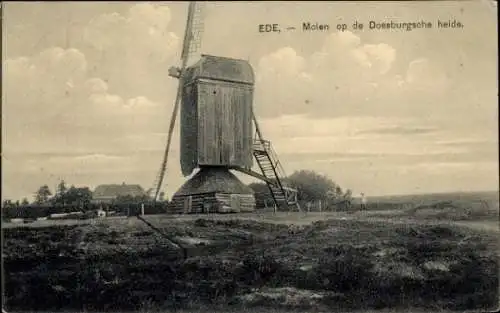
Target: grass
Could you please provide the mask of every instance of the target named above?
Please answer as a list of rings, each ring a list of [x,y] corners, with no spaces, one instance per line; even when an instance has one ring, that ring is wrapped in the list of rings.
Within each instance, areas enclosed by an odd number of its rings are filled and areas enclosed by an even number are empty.
[[[4,233],[4,247],[6,278],[6,307],[18,310],[58,310],[169,311],[183,309],[193,313],[201,307],[213,307],[215,312],[282,312],[290,310],[312,311],[349,310],[422,310],[484,310],[496,306],[498,297],[497,235],[450,224],[408,223],[390,223],[386,220],[367,219],[351,214],[349,219],[342,220],[347,214],[311,214],[246,215],[232,216],[175,218],[166,216],[148,217],[150,221],[172,236],[182,237],[189,245],[190,258],[184,262],[178,260],[165,240],[136,219],[116,218],[84,224],[41,227],[21,227],[6,229]],[[223,244],[228,247],[208,257],[205,250]],[[197,246],[194,239],[204,239],[206,246]]]

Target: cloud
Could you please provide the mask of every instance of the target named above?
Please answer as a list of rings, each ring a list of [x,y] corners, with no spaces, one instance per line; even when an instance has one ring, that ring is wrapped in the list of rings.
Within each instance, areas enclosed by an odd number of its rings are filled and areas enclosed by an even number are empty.
[[[84,39],[89,49],[89,57],[94,64],[100,65],[91,69],[91,74],[105,79],[112,90],[118,90],[120,95],[127,97],[134,97],[140,95],[146,95],[156,101],[165,98],[172,88],[165,89],[165,81],[173,81],[168,75],[168,67],[177,63],[175,57],[179,55],[180,51],[181,38],[169,29],[171,18],[171,12],[168,6],[145,3],[139,3],[130,7],[123,15],[116,13],[100,15],[91,20],[84,30]]]
[[[76,184],[106,183],[123,180],[145,184],[153,181],[159,165],[166,138],[165,132],[171,111],[171,103],[159,103],[150,98],[154,93],[146,94],[147,89],[134,88],[133,81],[145,78],[133,76],[134,72],[121,73],[126,79],[125,87],[118,81],[109,80],[106,76],[99,76],[96,70],[96,59],[85,55],[82,50],[54,47],[32,55],[5,60],[3,64],[4,99],[2,110],[3,161],[5,166],[3,177],[6,187],[6,194],[16,197],[30,194],[43,183],[55,185],[59,176]],[[169,86],[165,79],[157,81],[154,76],[145,80],[144,85],[151,84],[153,89],[170,92]],[[178,158],[174,154],[169,161],[169,173],[180,173]],[[172,147],[173,151],[178,150],[178,127],[176,127]],[[142,64],[155,62],[143,55]],[[130,70],[115,63],[114,68]],[[105,75],[108,69],[100,67]],[[166,99],[173,98],[171,93]]]
[[[387,127],[369,130],[360,131],[358,134],[376,134],[397,135],[407,135],[426,134],[435,132],[439,129],[432,127],[417,127],[397,126],[393,126],[391,127]]]
[[[88,92],[92,94],[103,94],[107,93],[108,89],[108,84],[101,79],[99,78],[89,78],[85,83],[85,87],[87,91]]]
[[[87,62],[84,55],[79,51],[75,49],[70,49],[66,50],[56,47],[44,51],[32,57],[21,57],[14,59],[9,59],[4,62],[4,74],[5,102],[4,109],[13,109],[7,112],[14,111],[19,114],[21,114],[26,118],[42,118],[54,114],[54,112],[66,108],[71,102],[72,98],[75,94],[75,85],[81,84],[85,78],[87,66]]]
[[[497,179],[492,175],[499,166],[494,166],[498,153],[491,151],[494,146],[491,142],[486,143],[478,150],[478,146],[442,144],[457,141],[457,133],[453,131],[446,131],[428,121],[423,122],[417,118],[348,116],[317,119],[306,115],[290,115],[280,117],[261,119],[260,126],[265,138],[269,139],[287,173],[302,169],[311,169],[327,174],[343,186],[353,186],[368,193],[394,193],[394,181],[398,181],[398,187],[403,187],[408,190],[441,190],[447,186],[464,186],[473,181],[474,189],[491,189]],[[383,129],[400,130],[389,134],[375,132]],[[422,130],[429,130],[424,136],[418,132]],[[486,177],[480,181],[477,177]],[[475,169],[474,164],[479,164]]]
[[[371,152],[333,152],[311,153],[280,153],[280,157],[286,158],[287,164],[291,163],[311,164],[317,161],[334,163],[341,162],[355,164],[363,163],[367,164],[380,163],[386,166],[406,166],[410,167],[420,162],[467,162],[490,161],[492,158],[481,158],[469,150],[462,149],[459,154],[448,150],[442,150],[438,152],[428,153],[407,153],[403,151],[400,153],[377,153],[377,151]]]
[[[269,136],[282,138],[286,137],[290,138],[308,136],[322,137],[337,136],[348,136],[351,138],[363,138],[374,139],[374,135],[387,133],[391,131],[397,133],[398,131],[402,134],[411,134],[434,130],[438,130],[437,126],[424,124],[417,119],[412,118],[390,117],[353,116],[333,117],[327,117],[318,120],[308,115],[303,114],[293,115],[283,115],[279,117],[267,118],[259,119],[260,127],[266,131]]]
[[[101,154],[91,154],[89,155],[85,155],[74,157],[74,160],[83,161],[99,161],[118,160],[124,158],[120,156],[109,155]]]
[[[295,157],[301,153],[313,159],[322,154],[333,156],[340,153],[342,156],[353,155],[353,157],[368,156],[374,157],[395,156],[428,156],[445,154],[449,155],[469,152],[468,147],[454,146],[444,146],[435,143],[439,140],[450,140],[454,138],[453,134],[444,134],[436,131],[436,127],[432,125],[418,126],[418,120],[406,118],[362,117],[340,117],[317,120],[305,115],[292,115],[273,118],[262,119],[259,124],[264,137],[272,141],[277,151],[282,155],[290,155]],[[429,131],[426,136],[410,136],[419,134],[424,130]],[[387,133],[388,128],[391,132],[389,137]]]
[[[428,96],[443,90],[447,83],[447,79],[440,68],[428,59],[420,58],[409,63],[403,71],[393,68],[397,58],[397,50],[387,43],[363,43],[359,36],[347,31],[331,33],[325,40],[320,50],[308,56],[303,56],[290,47],[282,48],[262,57],[256,68],[258,80],[255,105],[257,113],[261,116],[276,116],[282,114],[309,114],[317,117],[341,115],[388,115],[396,113],[410,115],[421,106],[423,111],[431,105]]]
[[[360,37],[348,31],[344,32],[338,32],[330,34],[326,39],[321,50],[310,57],[314,64],[313,68],[315,72],[329,71],[335,69],[344,74],[348,72],[348,66],[354,66],[356,71],[355,75],[347,78],[360,78],[356,75],[365,74],[367,79],[372,74],[384,74],[391,69],[392,65],[396,58],[396,52],[394,48],[389,45],[384,43],[374,44],[362,44]],[[364,69],[364,73],[358,72]]]
[[[406,82],[414,88],[427,90],[432,89],[437,90],[441,89],[445,87],[448,81],[446,76],[442,70],[440,70],[438,65],[431,62],[427,59],[423,58],[419,58],[410,62],[406,75]]]
[[[461,139],[444,140],[436,142],[436,144],[440,145],[449,146],[455,146],[474,145],[481,145],[485,144],[490,145],[494,144],[494,142],[487,140],[483,138],[459,138]]]
[[[73,155],[55,155],[45,159],[43,162],[47,167],[51,167],[58,166],[61,168],[69,168],[75,171],[81,171],[82,167],[88,169],[88,167],[105,167],[111,162],[116,164],[122,163],[126,161],[127,157],[115,155],[109,155],[105,154],[95,153],[96,154]]]
[[[376,45],[366,44],[361,47],[354,50],[355,55],[356,55],[364,66],[374,70],[381,74],[387,73],[391,68],[396,56],[396,52],[394,48],[389,45],[381,43]]]
[[[305,68],[305,59],[297,54],[293,48],[289,47],[285,47],[275,52],[260,59],[259,68],[259,80],[269,75],[275,75],[282,78],[289,77],[298,76],[302,75]]]
[[[88,76],[88,62],[83,53],[75,49],[63,49],[55,46],[36,55],[4,61],[5,74],[4,79],[5,100],[3,105],[4,125],[6,139],[5,152],[38,150],[38,152],[51,151],[60,151],[70,147],[91,152],[104,148],[121,148],[113,145],[113,141],[109,136],[119,137],[138,132],[151,132],[163,130],[165,121],[161,114],[165,113],[159,105],[144,96],[138,96],[127,99],[110,91],[109,84],[102,79]]]
[[[104,14],[92,19],[84,31],[84,39],[95,48],[100,51],[104,51],[114,54],[120,51],[122,55],[133,57],[147,56],[157,61],[163,61],[175,53],[179,43],[179,38],[175,33],[167,31],[171,18],[171,14],[170,9],[166,6],[158,6],[148,3],[140,3],[131,7],[124,16],[117,13],[108,14]]]
[[[410,168],[405,169],[408,171],[424,171],[429,173],[438,174],[448,174],[451,172],[457,175],[464,172],[467,173],[471,173],[471,171],[477,171],[483,172],[491,170],[494,172],[498,172],[498,162],[485,161],[487,162],[424,162],[415,164]]]
[[[131,151],[144,149],[149,150],[160,141],[157,136],[150,137],[148,133],[164,133],[168,122],[177,82],[169,77],[166,69],[179,49],[179,37],[169,30],[171,15],[169,7],[146,3],[140,3],[130,7],[123,15],[116,13],[97,15],[83,30],[84,44],[80,49],[55,47],[30,55],[5,60],[3,64],[3,79],[5,94],[3,106],[3,117],[5,152],[9,154],[21,152],[56,153],[71,149],[79,153],[109,153]],[[128,135],[138,135],[141,140],[133,140]],[[172,100],[164,103],[164,99]]]
[[[285,47],[261,58],[258,64],[256,80],[257,87],[256,98],[254,105],[259,116],[267,116],[269,113],[277,115],[284,114],[292,112],[297,113],[307,112],[309,108],[297,106],[304,103],[307,97],[303,95],[299,99],[297,92],[310,90],[315,82],[306,70],[306,61],[303,57],[298,55],[294,49],[289,47]]]

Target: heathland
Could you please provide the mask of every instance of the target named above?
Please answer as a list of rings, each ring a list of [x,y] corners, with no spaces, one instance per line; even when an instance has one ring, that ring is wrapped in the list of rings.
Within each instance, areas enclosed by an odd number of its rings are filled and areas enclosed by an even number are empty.
[[[38,221],[28,225],[3,224],[5,301],[6,310],[39,311],[102,311],[181,310],[192,312],[206,307],[218,312],[276,311],[385,310],[409,309],[416,311],[487,310],[497,308],[499,295],[498,238],[498,193],[492,194],[464,194],[376,199],[370,205],[372,210],[351,212],[278,213],[266,212],[231,215],[207,215],[185,216],[153,215],[144,217],[163,233],[153,230],[135,217],[115,217],[78,221]],[[174,237],[184,245],[187,258],[171,244],[162,234]]]

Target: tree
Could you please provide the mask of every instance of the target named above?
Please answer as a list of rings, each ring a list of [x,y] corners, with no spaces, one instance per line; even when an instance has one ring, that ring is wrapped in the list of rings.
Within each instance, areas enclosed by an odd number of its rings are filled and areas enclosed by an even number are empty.
[[[29,202],[27,198],[25,197],[24,197],[21,202],[22,203],[20,204],[24,206],[29,205]]]
[[[76,187],[72,185],[65,193],[63,197],[64,202],[67,203],[80,206],[84,206],[91,202],[92,197],[92,193],[88,187]]]
[[[270,197],[270,194],[269,189],[266,183],[260,182],[253,182],[255,183],[250,183],[248,186],[253,189],[254,193],[259,194],[269,194]]]
[[[338,197],[337,192],[341,191],[341,189],[333,180],[326,176],[309,170],[302,170],[294,172],[287,180],[291,186],[298,190],[298,199],[307,201],[322,200],[332,197]]]
[[[53,199],[53,203],[61,204],[64,205],[67,203],[66,198],[66,194],[68,190],[68,189],[64,180],[61,180],[56,189],[55,195],[54,195]]]
[[[2,208],[6,208],[14,206],[13,205],[12,200],[7,199],[5,200],[4,200],[2,204]]]
[[[346,200],[352,201],[352,191],[351,189],[347,189],[344,194],[343,197]]]
[[[298,193],[297,197],[299,201],[309,201],[322,200],[335,202],[340,200],[344,200],[345,193],[353,194],[349,189],[344,193],[341,187],[332,180],[328,176],[320,174],[314,171],[308,170],[301,170],[295,172],[287,178],[282,179],[282,185],[297,189]],[[260,182],[256,182],[248,185],[254,192],[257,205],[262,205],[267,201],[272,201],[272,197],[266,183]]]
[[[335,188],[335,192],[334,194],[336,199],[342,199],[344,194],[342,189],[341,187],[337,185]]]
[[[56,195],[62,196],[63,195],[67,192],[67,188],[64,180],[61,180],[57,187]]]
[[[35,194],[35,203],[40,204],[46,203],[49,199],[49,198],[52,194],[48,186],[49,185],[44,185],[40,187]]]

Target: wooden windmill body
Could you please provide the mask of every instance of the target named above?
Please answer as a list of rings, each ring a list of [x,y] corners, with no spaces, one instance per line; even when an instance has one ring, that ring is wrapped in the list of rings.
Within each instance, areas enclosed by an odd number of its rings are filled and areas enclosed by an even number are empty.
[[[190,175],[196,167],[251,167],[253,163],[252,148],[253,141],[252,120],[252,110],[254,79],[253,69],[247,61],[215,56],[203,55],[201,60],[187,69],[184,80],[183,97],[181,109],[181,168],[184,175]]]
[[[238,167],[251,168],[253,162],[252,147],[253,143],[252,128],[252,109],[254,74],[250,64],[245,61],[216,56],[202,55],[201,59],[185,71],[180,123],[181,137],[181,167],[183,175],[188,176],[199,167],[199,171],[176,192],[172,199],[172,210],[176,212],[192,213],[211,212],[252,212],[255,208],[255,198],[251,189],[240,181],[229,169]]]
[[[255,197],[252,189],[241,182],[230,170],[235,170],[265,181],[276,206],[288,210],[290,204],[296,204],[296,191],[284,186],[280,178],[284,177],[284,172],[269,142],[263,139],[253,111],[254,71],[248,61],[212,55],[202,55],[199,61],[188,67],[186,59],[193,44],[194,30],[197,24],[195,4],[191,3],[186,31],[181,68],[171,68],[168,74],[179,79],[178,94],[171,122],[165,154],[156,189],[156,196],[160,190],[165,170],[175,117],[180,106],[180,135],[181,169],[184,176],[189,176],[197,169],[199,170],[173,195],[169,210],[175,213],[210,213],[250,212],[255,210]],[[260,173],[251,169],[254,164],[258,165]]]

